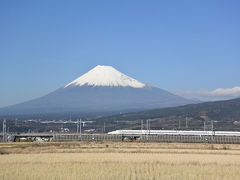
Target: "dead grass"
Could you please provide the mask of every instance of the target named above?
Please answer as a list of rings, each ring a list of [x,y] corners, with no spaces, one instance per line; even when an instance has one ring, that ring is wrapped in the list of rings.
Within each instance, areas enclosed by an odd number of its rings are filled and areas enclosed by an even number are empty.
[[[71,143],[10,143],[0,144],[0,173],[0,179],[12,180],[31,179],[43,179],[48,180],[52,179],[67,180],[65,179],[74,180],[81,179],[85,180],[90,179],[139,179],[162,179],[166,180],[171,179],[229,179],[239,179],[240,175],[240,145],[219,145],[199,144],[157,143],[126,143],[102,142],[98,143],[94,142],[90,143],[82,142],[73,142]]]
[[[168,153],[189,154],[187,153],[196,154],[229,154],[240,155],[240,145],[232,145],[210,144],[195,144],[173,143],[141,143],[137,142],[133,143],[122,142],[124,143],[116,142],[69,142],[64,143],[0,143],[0,154],[25,154],[48,153],[99,153],[109,152],[116,153]]]
[[[133,153],[49,153],[43,154],[13,154],[0,156],[0,179],[12,180],[25,179],[71,179],[123,179],[215,179],[238,179],[240,175],[240,160],[239,156],[233,155],[208,155],[186,154],[171,154]]]

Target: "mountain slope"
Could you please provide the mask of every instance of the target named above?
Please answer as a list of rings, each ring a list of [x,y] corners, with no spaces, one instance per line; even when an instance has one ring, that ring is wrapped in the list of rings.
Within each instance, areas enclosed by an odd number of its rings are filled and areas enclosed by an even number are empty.
[[[203,129],[203,124],[204,120],[208,125],[213,121],[214,125],[214,129],[221,130],[236,130],[240,131],[240,98],[235,99],[224,101],[220,101],[203,103],[199,104],[194,104],[177,107],[160,109],[156,109],[152,110],[125,114],[98,119],[98,121],[105,121],[109,123],[116,121],[116,120],[121,121],[128,121],[135,122],[139,124],[139,120],[144,120],[151,119],[151,127],[157,129],[178,129],[180,124],[181,129],[186,129],[186,117],[188,117],[188,129]],[[120,128],[127,128],[125,127],[124,125]]]
[[[47,95],[37,99],[5,108],[0,109],[0,114],[17,114],[22,113],[26,114],[35,113],[41,114],[42,113],[75,112],[84,113],[117,111],[119,112],[123,111],[126,112],[156,108],[169,107],[187,104],[194,102],[175,95],[161,89],[147,85],[125,75],[121,73],[112,67],[106,66],[98,66],[87,73],[63,87]]]

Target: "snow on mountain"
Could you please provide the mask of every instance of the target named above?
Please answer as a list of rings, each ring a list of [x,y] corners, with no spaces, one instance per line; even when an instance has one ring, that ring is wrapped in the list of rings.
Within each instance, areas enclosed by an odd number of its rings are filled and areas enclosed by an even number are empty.
[[[100,113],[98,114],[117,112],[115,113],[124,112],[129,112],[150,109],[170,107],[194,103],[196,102],[177,96],[162,89],[142,83],[134,79],[123,74],[110,66],[97,66],[82,76],[63,87],[56,90],[44,96],[25,102],[0,109],[0,115],[13,114],[36,114],[59,113],[66,113],[73,112],[82,114],[83,113]]]
[[[71,86],[86,86],[84,85],[91,86],[112,86],[117,87],[122,86],[120,87],[125,87],[142,88],[146,86],[146,84],[140,82],[120,72],[111,66],[103,66],[99,65],[97,66],[85,74],[68,84],[63,88],[65,88]]]

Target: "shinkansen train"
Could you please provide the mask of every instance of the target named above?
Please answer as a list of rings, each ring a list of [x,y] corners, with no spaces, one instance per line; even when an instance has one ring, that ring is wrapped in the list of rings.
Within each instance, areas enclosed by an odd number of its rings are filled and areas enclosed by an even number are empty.
[[[228,131],[190,131],[172,130],[117,130],[115,131],[110,132],[107,134],[116,135],[181,135],[198,136],[240,136],[240,132]]]

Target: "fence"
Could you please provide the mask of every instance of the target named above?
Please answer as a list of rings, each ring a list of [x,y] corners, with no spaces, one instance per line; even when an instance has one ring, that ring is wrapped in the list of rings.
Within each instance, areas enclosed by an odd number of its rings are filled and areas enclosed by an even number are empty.
[[[53,141],[57,142],[78,141],[114,141],[118,142],[123,141],[131,141],[152,142],[166,142],[171,143],[175,142],[184,143],[205,143],[224,144],[240,144],[240,136],[198,136],[178,135],[142,135],[138,136],[124,135],[118,135],[98,134],[82,134],[81,136],[76,134],[54,134],[53,137]]]
[[[80,135],[74,134],[54,134],[53,137],[53,141],[59,142],[76,141],[122,141],[122,136],[120,135],[116,135],[100,134],[84,134]]]

